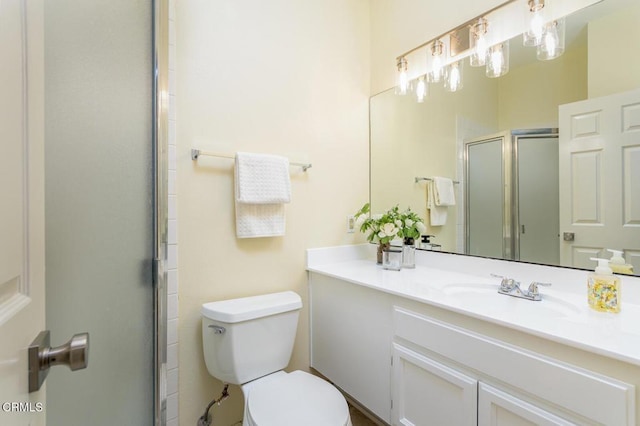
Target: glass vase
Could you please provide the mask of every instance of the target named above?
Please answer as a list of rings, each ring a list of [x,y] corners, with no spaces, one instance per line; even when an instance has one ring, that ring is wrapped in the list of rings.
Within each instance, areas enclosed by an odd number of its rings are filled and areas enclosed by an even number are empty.
[[[389,246],[383,250],[383,261],[382,263],[383,269],[390,270],[399,271],[402,266],[402,249],[395,247],[391,247]]]

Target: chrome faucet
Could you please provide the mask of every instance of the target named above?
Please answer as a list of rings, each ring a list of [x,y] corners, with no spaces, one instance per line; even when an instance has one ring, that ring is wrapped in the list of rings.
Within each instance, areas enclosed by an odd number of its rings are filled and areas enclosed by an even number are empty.
[[[532,282],[529,286],[527,290],[522,290],[520,287],[520,282],[516,281],[512,278],[509,278],[491,273],[491,277],[500,278],[501,281],[498,293],[534,301],[540,301],[542,298],[538,290],[538,286],[551,286],[551,283]]]

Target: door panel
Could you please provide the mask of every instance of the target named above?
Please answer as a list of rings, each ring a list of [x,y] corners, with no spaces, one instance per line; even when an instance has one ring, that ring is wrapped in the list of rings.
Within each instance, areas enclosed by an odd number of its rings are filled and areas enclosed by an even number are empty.
[[[58,344],[77,332],[90,332],[91,344],[88,369],[71,373],[67,368],[53,369],[48,378],[47,419],[48,425],[151,425],[153,421],[153,356],[154,328],[152,268],[153,249],[152,142],[152,2],[120,0],[62,0],[45,4],[46,56],[46,207],[47,326],[51,331],[52,343]]]
[[[541,136],[516,137],[517,163],[517,171],[515,175],[518,197],[516,205],[518,213],[517,226],[513,233],[517,235],[517,259],[521,261],[555,265],[559,264],[559,219],[558,215],[559,207],[558,182],[558,138]]]
[[[560,223],[561,232],[574,233],[574,241],[560,241],[561,265],[593,269],[596,264],[587,257],[611,257],[606,248],[623,250],[628,262],[634,264],[634,268],[640,268],[640,259],[637,255],[640,247],[640,89],[560,106],[560,113]]]
[[[43,6],[41,1],[3,0],[0,16],[0,55],[2,62],[0,69],[0,82],[2,93],[0,97],[0,127],[2,134],[0,141],[0,198],[2,205],[0,212],[0,404],[0,422],[3,426],[44,424],[44,389],[32,394],[28,393],[27,346],[44,327],[44,191],[43,98],[43,33],[42,14]]]
[[[467,229],[466,254],[501,258],[510,258],[510,250],[505,245],[504,232],[505,226],[504,207],[509,201],[505,200],[504,177],[504,154],[506,133],[465,143],[465,150],[467,169],[465,181],[467,214],[465,222]]]
[[[470,426],[476,424],[477,408],[477,380],[451,368],[397,344],[394,344],[393,359],[393,424],[409,426],[414,425]]]

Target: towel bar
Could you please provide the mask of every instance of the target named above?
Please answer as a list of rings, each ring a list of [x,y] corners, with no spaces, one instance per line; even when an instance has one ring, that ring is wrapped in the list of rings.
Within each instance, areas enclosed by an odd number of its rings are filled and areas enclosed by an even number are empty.
[[[432,181],[433,179],[429,177],[415,177],[415,183],[417,183],[420,181]],[[454,181],[451,181],[455,184],[459,184],[459,181],[452,180]]]
[[[222,158],[235,159],[235,157],[231,155],[219,154],[210,152],[202,151],[198,149],[191,149],[191,160],[196,161],[200,155],[219,157]],[[301,167],[303,172],[305,172],[312,167],[312,163],[303,163],[291,162],[290,165],[295,166]]]

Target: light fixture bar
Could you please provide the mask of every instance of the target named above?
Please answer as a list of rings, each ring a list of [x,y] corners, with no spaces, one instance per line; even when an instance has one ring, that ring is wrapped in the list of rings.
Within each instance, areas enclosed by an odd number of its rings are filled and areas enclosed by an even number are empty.
[[[397,61],[398,60],[411,54],[421,49],[422,49],[438,40],[443,39],[453,33],[455,33],[472,25],[480,19],[498,10],[507,5],[517,2],[522,0],[509,0],[489,10],[484,12],[480,15],[476,16],[451,30],[448,31],[414,48],[396,57]]]

